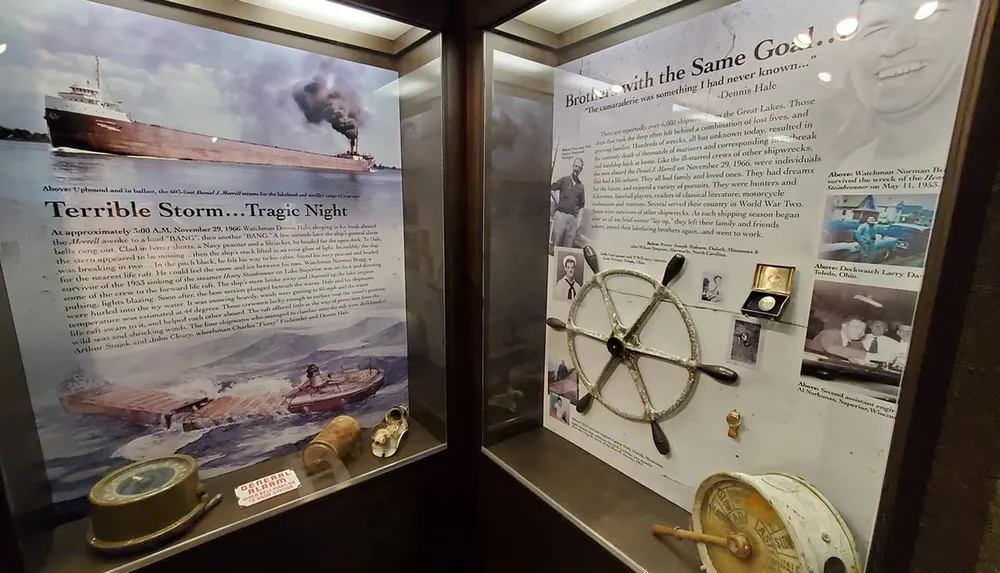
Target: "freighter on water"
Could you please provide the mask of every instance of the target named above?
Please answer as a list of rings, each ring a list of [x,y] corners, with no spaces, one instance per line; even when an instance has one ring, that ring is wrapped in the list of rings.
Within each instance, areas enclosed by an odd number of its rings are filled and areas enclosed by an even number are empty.
[[[134,121],[125,111],[121,103],[105,99],[102,90],[99,58],[97,58],[96,86],[73,84],[67,91],[45,96],[45,118],[53,148],[68,148],[85,151],[134,156],[246,164],[287,166],[348,171],[370,171],[374,162],[373,156],[358,154],[356,138],[350,139],[350,151],[335,156],[238,141],[178,130]]]

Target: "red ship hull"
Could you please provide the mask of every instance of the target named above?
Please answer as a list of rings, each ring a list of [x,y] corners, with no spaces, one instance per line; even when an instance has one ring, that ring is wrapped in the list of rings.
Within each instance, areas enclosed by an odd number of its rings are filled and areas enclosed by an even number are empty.
[[[219,138],[136,122],[121,121],[61,110],[47,109],[45,115],[53,148],[66,148],[121,155],[228,163],[298,167],[359,172],[370,171],[373,162],[366,158],[343,157],[307,152]]]

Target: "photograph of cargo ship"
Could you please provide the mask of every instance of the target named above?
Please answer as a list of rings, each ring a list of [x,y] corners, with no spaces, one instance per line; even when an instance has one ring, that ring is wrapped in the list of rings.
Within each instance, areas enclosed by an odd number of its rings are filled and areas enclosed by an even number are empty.
[[[371,171],[375,157],[358,153],[357,126],[348,127],[349,152],[336,155],[327,155],[233,140],[134,121],[124,109],[121,102],[107,99],[102,89],[101,60],[95,56],[95,80],[71,85],[68,90],[45,96],[45,118],[52,147],[129,156],[261,165],[286,166],[361,172]],[[313,82],[295,93],[296,100],[308,104],[307,99],[318,97],[321,86]],[[340,121],[351,124],[349,116]],[[331,113],[343,113],[335,109]]]

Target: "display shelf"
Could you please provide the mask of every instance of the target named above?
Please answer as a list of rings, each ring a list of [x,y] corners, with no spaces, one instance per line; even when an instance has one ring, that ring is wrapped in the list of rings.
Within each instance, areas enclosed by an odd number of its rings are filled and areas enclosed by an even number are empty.
[[[346,472],[331,470],[308,477],[298,451],[204,481],[209,495],[223,494],[223,501],[187,534],[155,551],[114,558],[101,556],[89,550],[85,542],[89,519],[83,519],[68,523],[55,529],[51,537],[28,539],[35,562],[32,569],[46,573],[122,573],[133,571],[273,516],[335,493],[394,469],[410,464],[443,450],[446,446],[422,426],[411,419],[409,430],[403,443],[396,455],[386,459],[376,458],[369,450],[369,429],[363,429],[359,449],[346,463]],[[239,508],[233,488],[245,483],[286,469],[294,469],[302,483],[300,489],[245,508]]]
[[[483,450],[485,455],[636,572],[697,573],[700,566],[695,545],[670,539],[662,540],[651,535],[651,525],[655,523],[687,526],[690,514],[564,439],[545,429],[534,429]]]

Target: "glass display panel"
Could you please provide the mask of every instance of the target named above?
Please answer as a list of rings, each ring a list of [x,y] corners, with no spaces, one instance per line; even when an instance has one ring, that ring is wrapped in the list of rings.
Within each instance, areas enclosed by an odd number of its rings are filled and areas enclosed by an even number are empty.
[[[13,515],[50,526],[69,521],[55,534],[55,547],[117,554],[158,547],[171,530],[143,530],[141,501],[191,488],[191,497],[175,499],[186,524],[204,533],[324,495],[408,459],[438,451],[444,439],[443,236],[420,228],[442,227],[440,41],[435,38],[396,58],[264,33],[200,15],[133,2],[129,9],[81,0],[48,0],[8,7],[0,19],[0,68],[9,80],[0,89],[0,170],[7,181],[0,191],[0,257],[10,328],[2,334],[21,354],[4,360],[23,366],[23,380],[7,379],[8,409],[33,413],[17,441],[6,439],[2,457]],[[176,466],[193,468],[167,479],[155,472]],[[134,463],[118,483],[113,472]],[[91,532],[78,516],[93,515]],[[119,499],[107,492],[143,492]],[[116,513],[118,504],[136,508],[128,514]]]
[[[774,490],[801,488],[750,479],[775,472],[793,474],[807,483],[792,505],[821,494],[844,522],[854,545],[835,558],[863,567],[871,542],[916,307],[978,8],[976,1],[849,0],[808,5],[770,0],[746,0],[728,5],[690,4],[567,46],[574,29],[531,30],[533,43],[546,39],[548,63],[511,39],[489,36],[487,90],[488,325],[516,322],[523,347],[545,336],[545,357],[524,349],[544,397],[524,388],[525,408],[541,412],[543,427],[688,512],[714,503],[704,481],[717,472],[737,472],[736,481],[775,508]],[[608,522],[630,519],[610,503],[584,502],[603,495],[569,476],[586,475],[579,455],[530,432],[510,439],[487,426],[489,455],[542,490],[547,498],[616,549],[631,544],[642,565],[656,554],[625,539]],[[513,201],[493,183],[497,177],[538,172],[537,155],[512,167],[495,148],[523,137],[544,154],[530,111],[520,111],[520,130],[493,125],[509,111],[505,84],[530,84],[530,67],[548,65],[553,125],[547,177],[534,176],[524,193],[525,212],[512,219],[496,207]],[[515,380],[513,368],[487,363],[487,383]],[[487,352],[498,355],[516,345],[488,330]],[[796,535],[792,516],[781,516],[797,547],[817,540]],[[515,244],[522,272],[505,272],[511,246]],[[729,521],[733,533],[754,522],[743,513]],[[519,68],[520,80],[504,80],[520,56],[532,60]],[[665,509],[666,519],[688,528],[687,520]],[[534,305],[544,296],[546,311],[540,321]],[[519,300],[513,313],[494,301]],[[537,218],[543,215],[545,236],[538,242]],[[527,21],[500,26],[513,34]]]

